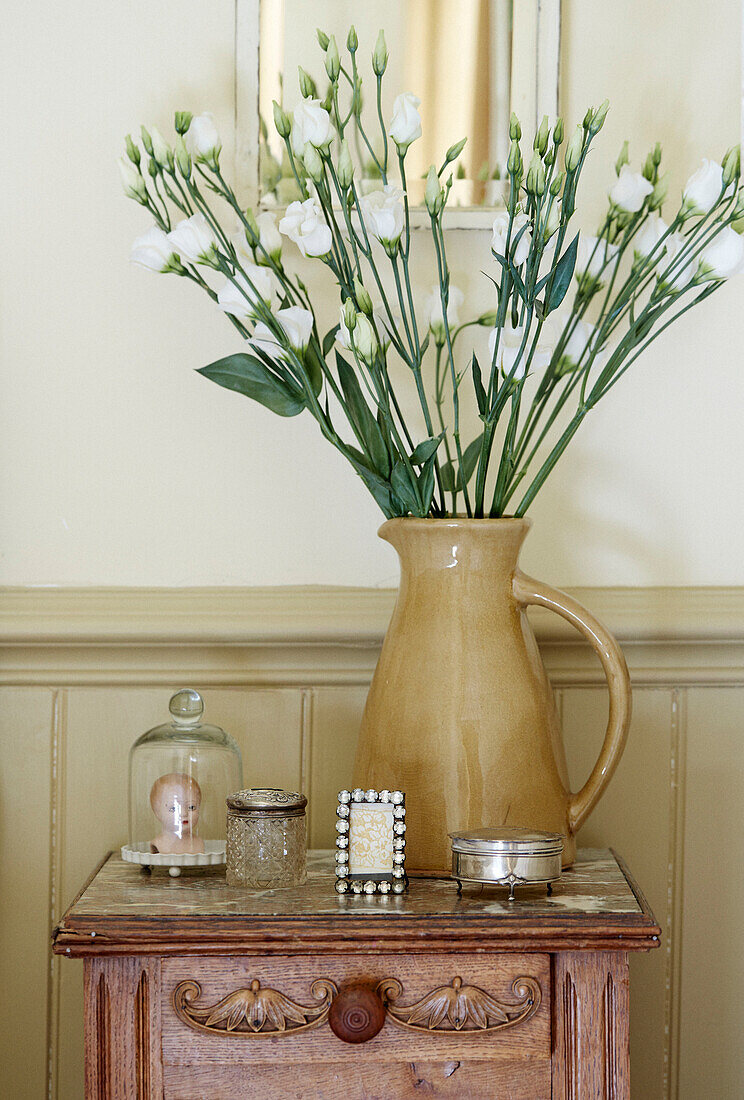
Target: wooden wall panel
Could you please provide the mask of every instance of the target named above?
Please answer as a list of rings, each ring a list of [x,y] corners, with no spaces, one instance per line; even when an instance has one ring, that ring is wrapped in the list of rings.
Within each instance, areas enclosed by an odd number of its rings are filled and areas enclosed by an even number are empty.
[[[48,1036],[51,1004],[49,999],[50,853],[54,728],[56,698],[54,692],[42,689],[0,688],[0,710],[5,728],[0,765],[0,957],[0,984],[4,1004],[3,1023],[0,1033],[0,1077],[3,1094],[16,1100],[37,1100],[46,1093]]]
[[[631,1025],[631,1071],[634,1097],[665,1097],[665,1033],[669,1011],[667,984],[670,962],[669,934],[673,932],[668,905],[668,875],[670,843],[674,832],[670,778],[672,690],[639,689],[635,691],[633,718],[626,750],[607,791],[578,836],[580,846],[613,846],[629,865],[643,888],[666,937],[661,950],[630,959],[632,1010]],[[573,789],[579,789],[596,761],[607,720],[608,696],[602,688],[576,688],[563,690],[562,719]]]
[[[0,853],[4,875],[0,898],[0,963],[4,994],[13,1008],[2,1034],[3,1083],[22,1099],[44,1095],[47,1066],[51,1066],[49,1096],[77,1100],[82,1094],[82,981],[78,963],[46,957],[49,928],[105,850],[125,840],[127,752],[136,735],[166,717],[169,692],[187,682],[204,689],[208,718],[234,733],[244,753],[246,783],[301,787],[310,797],[309,833],[312,846],[332,844],[335,792],[350,781],[357,735],[378,639],[389,609],[379,592],[188,593],[88,593],[71,597],[17,594],[0,620],[3,738],[0,766]],[[744,593],[695,590],[671,595],[614,591],[586,599],[620,629],[635,685],[634,719],[626,754],[607,793],[581,833],[580,844],[610,844],[628,859],[666,932],[661,951],[631,959],[633,1095],[662,1100],[696,1100],[705,1093],[727,1100],[744,1096],[742,937],[744,933],[744,890],[738,870],[744,856],[744,624]],[[572,778],[578,786],[596,758],[606,716],[605,690],[594,658],[552,619],[538,621],[538,635],[560,705]]]
[[[744,847],[744,690],[740,689],[689,689],[687,707],[687,740],[686,794],[683,868],[682,985],[681,989],[678,1091],[679,1100],[697,1100],[708,1095],[718,1100],[740,1100],[744,1095]]]

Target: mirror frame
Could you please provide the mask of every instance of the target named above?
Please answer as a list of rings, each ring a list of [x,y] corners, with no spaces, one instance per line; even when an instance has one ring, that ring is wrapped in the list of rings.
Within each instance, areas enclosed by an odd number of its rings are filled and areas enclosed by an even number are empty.
[[[543,115],[555,118],[559,112],[559,85],[561,0],[516,0],[513,12],[511,109],[520,117],[527,132],[537,128]],[[260,209],[259,170],[259,48],[260,0],[236,0],[235,47],[235,125],[236,131],[235,164],[237,181],[249,204]],[[445,213],[445,228],[480,229],[492,225],[493,210],[477,207],[449,209]],[[412,227],[428,227],[426,210],[418,208],[412,212]]]

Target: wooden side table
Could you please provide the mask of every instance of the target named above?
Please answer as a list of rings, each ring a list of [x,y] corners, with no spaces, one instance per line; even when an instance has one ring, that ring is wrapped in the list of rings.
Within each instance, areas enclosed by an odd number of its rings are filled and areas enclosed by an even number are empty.
[[[54,952],[85,959],[86,1097],[92,1100],[162,1097],[184,1100],[248,1097],[403,1100],[421,1096],[508,1100],[629,1100],[629,952],[657,947],[661,930],[622,862],[609,850],[584,850],[547,897],[543,888],[521,892],[511,904],[504,890],[466,887],[460,898],[452,881],[414,879],[406,896],[336,896],[329,853],[310,853],[308,884],[298,889],[255,892],[228,887],[218,871],[172,878],[143,872],[112,854],[103,862],[54,931]]]

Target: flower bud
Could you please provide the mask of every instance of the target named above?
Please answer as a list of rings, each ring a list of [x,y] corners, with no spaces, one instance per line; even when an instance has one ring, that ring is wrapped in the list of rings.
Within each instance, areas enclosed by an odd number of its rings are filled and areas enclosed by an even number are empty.
[[[389,56],[383,30],[380,29],[373,53],[372,62],[373,70],[376,76],[381,77],[384,73],[387,66]]]
[[[658,178],[648,202],[648,207],[651,212],[659,210],[667,196],[669,184],[668,174]]]
[[[562,117],[559,117],[556,122],[553,133],[553,140],[555,145],[559,146],[562,142],[564,138],[564,121]]]
[[[276,101],[273,101],[273,112],[275,128],[281,138],[286,139],[290,136],[291,130],[291,120],[289,116]]]
[[[560,209],[557,203],[553,203],[550,208],[543,229],[543,240],[547,242],[559,228],[561,221],[561,214]]]
[[[326,51],[328,47],[330,39],[328,35],[319,28],[317,28],[316,33],[318,41],[322,50]]]
[[[555,198],[561,192],[565,178],[565,173],[559,172],[551,181],[549,190],[551,195]]]
[[[652,154],[655,166],[658,168],[661,162],[662,156],[662,150],[660,142],[656,142]]]
[[[174,124],[176,132],[180,135],[185,134],[189,129],[193,116],[192,112],[188,111],[177,111],[175,114]]]
[[[317,98],[317,89],[313,79],[302,66],[298,66],[299,82],[300,91],[303,98]]]
[[[352,299],[348,298],[344,304],[343,310],[344,314],[344,322],[350,334],[353,332],[356,326],[357,318],[357,314]]]
[[[141,127],[141,136],[143,145],[148,155],[153,157],[153,147],[151,138],[149,133],[143,124]]]
[[[326,51],[325,62],[325,69],[330,80],[334,82],[338,79],[340,71],[340,58],[335,36],[331,35],[329,39],[329,44]]]
[[[535,151],[528,169],[526,179],[525,186],[527,191],[532,194],[541,195],[544,193],[546,183],[544,166],[542,160],[538,151]]]
[[[302,158],[303,163],[308,176],[314,183],[319,183],[323,177],[323,164],[317,149],[311,143],[307,142],[304,147]]]
[[[151,178],[156,179],[159,174],[161,170],[156,160],[152,157],[148,159],[148,171]]]
[[[578,166],[583,148],[583,144],[584,138],[582,126],[577,126],[567,145],[565,156],[565,167],[567,172],[574,172]]]
[[[435,217],[441,209],[442,201],[442,193],[436,168],[432,163],[429,169],[426,182],[425,191],[425,204],[430,216]]]
[[[604,124],[610,105],[606,98],[593,114],[590,126],[590,131],[593,135],[599,132]]]
[[[492,328],[498,324],[499,316],[499,310],[492,310],[486,312],[478,317],[477,320],[478,325]]]
[[[740,145],[736,145],[727,151],[722,162],[723,175],[722,177],[724,186],[727,187],[740,175],[741,169],[741,149]]]
[[[732,219],[736,221],[744,217],[744,189],[739,191],[736,202],[732,211]],[[737,232],[741,232],[741,230],[735,226]]]
[[[521,174],[523,165],[520,147],[519,148],[518,139],[512,139],[507,164],[507,168],[510,174],[515,175]]]
[[[359,279],[355,277],[354,284],[354,290],[357,303],[360,310],[370,318],[373,313],[373,302],[368,292]]]
[[[546,167],[550,167],[553,165],[555,158],[555,149],[548,149],[544,155],[543,159]]]
[[[511,141],[518,141],[521,139],[522,133],[521,125],[515,113],[513,111],[510,118],[509,131],[509,136]]]
[[[644,178],[650,182],[653,182],[656,171],[656,166],[653,157],[653,152],[649,152],[642,168],[642,174]]]
[[[135,166],[139,166],[141,158],[140,150],[133,140],[130,135],[126,135],[125,142],[126,153],[128,158]]]
[[[352,25],[349,30],[347,37],[347,48],[352,54],[358,49],[358,37],[354,26]]]
[[[334,83],[329,83],[326,95],[320,104],[326,112],[330,114],[333,104],[333,93]]]
[[[593,108],[588,108],[583,120],[582,124],[582,128],[587,132],[590,128],[593,116]]]
[[[128,159],[121,157],[116,160],[125,194],[141,204],[147,203],[147,192],[145,182],[138,168],[133,165]]]
[[[169,146],[160,132],[157,127],[152,127],[151,136],[153,150],[152,154],[159,167],[166,168],[173,163],[173,154]]]
[[[192,164],[183,136],[179,134],[176,140],[175,147],[175,160],[181,175],[184,179],[190,179]]]
[[[250,207],[245,210],[245,222],[247,223],[246,236],[251,245],[255,245],[260,240],[260,232],[259,227],[252,209]]]
[[[445,164],[451,163],[457,159],[461,153],[467,141],[467,136],[448,148],[445,159]]]
[[[547,149],[549,136],[549,123],[548,116],[544,115],[541,123],[536,133],[533,144],[533,148],[543,157]]]
[[[619,176],[623,166],[629,163],[629,143],[626,139],[624,142],[615,164],[616,175]]]
[[[356,318],[356,325],[354,329],[353,343],[359,357],[367,364],[372,364],[377,353],[378,345],[375,331],[369,319],[363,314],[358,314]]]
[[[353,165],[347,140],[344,138],[341,143],[338,160],[337,169],[337,176],[340,187],[346,191],[352,184],[354,172]]]

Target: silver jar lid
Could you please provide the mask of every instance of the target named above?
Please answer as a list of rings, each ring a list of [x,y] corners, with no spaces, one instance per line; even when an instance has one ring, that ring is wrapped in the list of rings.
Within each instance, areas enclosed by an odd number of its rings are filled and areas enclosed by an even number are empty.
[[[453,851],[476,855],[551,855],[562,852],[564,845],[564,835],[544,832],[525,828],[502,826],[493,828],[483,828],[478,830],[450,833]]]
[[[226,801],[229,812],[238,815],[253,815],[300,816],[304,815],[308,799],[300,793],[271,788],[250,788],[235,793],[227,797]]]

